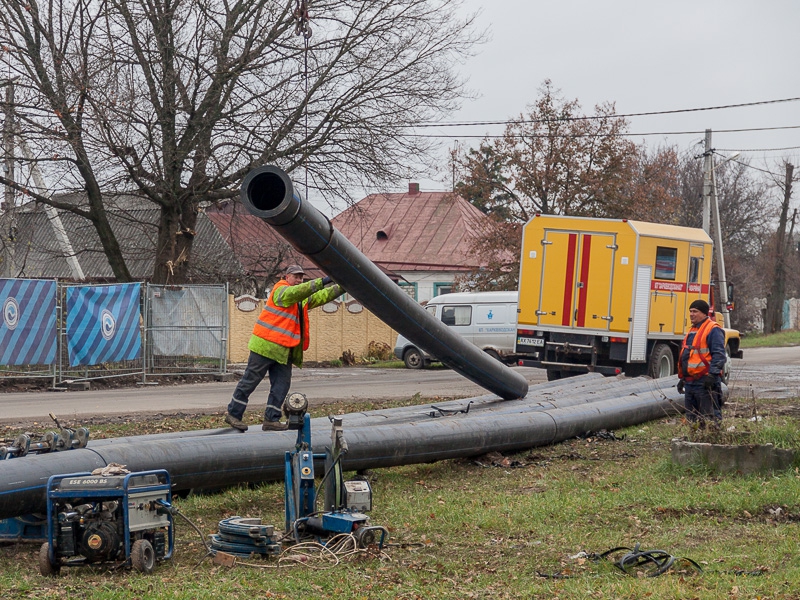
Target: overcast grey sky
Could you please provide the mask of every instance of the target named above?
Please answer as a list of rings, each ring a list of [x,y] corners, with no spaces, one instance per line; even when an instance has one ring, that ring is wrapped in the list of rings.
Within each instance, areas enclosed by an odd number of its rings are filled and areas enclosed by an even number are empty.
[[[477,99],[468,101],[448,122],[503,120],[518,116],[536,98],[543,81],[548,77],[567,99],[578,99],[585,114],[592,114],[595,105],[607,101],[615,102],[618,114],[710,107],[800,97],[800,0],[675,0],[655,2],[644,0],[496,0],[466,0],[465,10],[480,10],[479,25],[490,31],[490,38],[462,68]],[[714,129],[713,144],[716,149],[746,150],[754,165],[776,171],[781,156],[800,164],[800,100],[786,103],[657,116],[630,117],[630,133],[658,133],[662,135],[637,135],[630,138],[639,143],[675,145],[684,152],[702,151],[703,130]],[[503,126],[426,129],[426,133],[479,136],[502,133]],[[439,180],[421,180],[422,190],[450,190],[450,174],[445,167]],[[789,127],[794,129],[726,133],[722,130]],[[476,146],[480,140],[464,138],[458,143]],[[446,139],[448,149],[456,140]],[[789,150],[761,150],[774,148],[793,148]],[[698,132],[680,135],[676,132]]]

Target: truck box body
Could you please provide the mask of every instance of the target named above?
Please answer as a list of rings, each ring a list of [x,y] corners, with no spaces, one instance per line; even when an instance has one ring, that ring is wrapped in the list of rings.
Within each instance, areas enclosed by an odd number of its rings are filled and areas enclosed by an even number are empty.
[[[530,357],[523,364],[545,367],[552,379],[571,373],[587,372],[641,374],[648,371],[654,377],[674,373],[680,343],[691,325],[688,319],[688,306],[700,297],[710,303],[712,247],[710,236],[700,229],[633,221],[545,215],[537,215],[526,224],[523,231],[516,352]]]

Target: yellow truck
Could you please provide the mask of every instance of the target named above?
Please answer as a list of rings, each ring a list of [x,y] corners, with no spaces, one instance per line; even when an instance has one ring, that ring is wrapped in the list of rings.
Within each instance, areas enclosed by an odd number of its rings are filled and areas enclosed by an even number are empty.
[[[664,377],[675,373],[681,342],[691,325],[688,318],[688,304],[697,299],[705,299],[713,307],[713,287],[711,283],[712,241],[706,232],[699,229],[621,219],[602,219],[537,214],[523,229],[516,349],[520,365],[546,368],[549,380],[591,371],[610,375],[619,374]],[[739,331],[725,329],[728,356],[741,358]],[[726,379],[730,363],[729,359],[724,373]],[[714,316],[721,325],[721,314]]]

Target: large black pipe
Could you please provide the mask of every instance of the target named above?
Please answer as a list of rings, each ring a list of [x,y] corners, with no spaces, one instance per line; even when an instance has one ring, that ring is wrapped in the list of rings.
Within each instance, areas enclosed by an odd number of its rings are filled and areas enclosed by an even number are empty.
[[[491,451],[512,451],[558,442],[583,432],[624,427],[675,414],[682,408],[682,397],[674,387],[641,390],[638,380],[629,383],[641,391],[633,394],[624,387],[618,390],[618,396],[564,408],[537,409],[534,402],[523,412],[506,412],[511,407],[526,408],[526,403],[487,403],[470,412],[435,418],[420,411],[415,420],[389,426],[348,426],[348,417],[344,416],[345,435],[350,447],[342,466],[348,470],[384,467],[479,455]],[[0,470],[0,519],[44,511],[46,507],[45,488],[50,475],[89,471],[113,462],[125,465],[131,472],[167,468],[175,491],[226,486],[247,482],[273,481],[282,479],[285,452],[296,444],[296,432],[260,432],[243,435],[231,429],[220,429],[209,435],[181,438],[166,436],[162,439],[138,440],[134,437],[114,443],[81,449],[30,456],[3,461]],[[323,446],[330,433],[330,422],[325,418],[312,420],[312,439],[315,445]]]
[[[527,379],[486,354],[433,317],[406,294],[331,225],[329,220],[295,191],[288,175],[277,167],[266,166],[252,170],[244,179],[241,189],[241,199],[250,212],[266,221],[295,248],[346,288],[361,303],[384,322],[448,366],[472,381],[506,400],[524,397],[528,389]]]

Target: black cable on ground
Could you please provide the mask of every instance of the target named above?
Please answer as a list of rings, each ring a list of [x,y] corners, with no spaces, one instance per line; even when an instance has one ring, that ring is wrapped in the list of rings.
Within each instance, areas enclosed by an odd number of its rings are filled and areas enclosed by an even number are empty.
[[[592,559],[597,561],[608,558],[612,555],[624,550],[628,551],[612,563],[616,567],[628,575],[637,576],[641,573],[647,577],[654,577],[662,575],[677,565],[685,564],[693,568],[699,573],[703,573],[703,569],[698,563],[691,559],[683,557],[676,557],[663,550],[640,550],[640,544],[636,543],[633,549],[622,547],[613,548],[598,555],[589,555]]]

